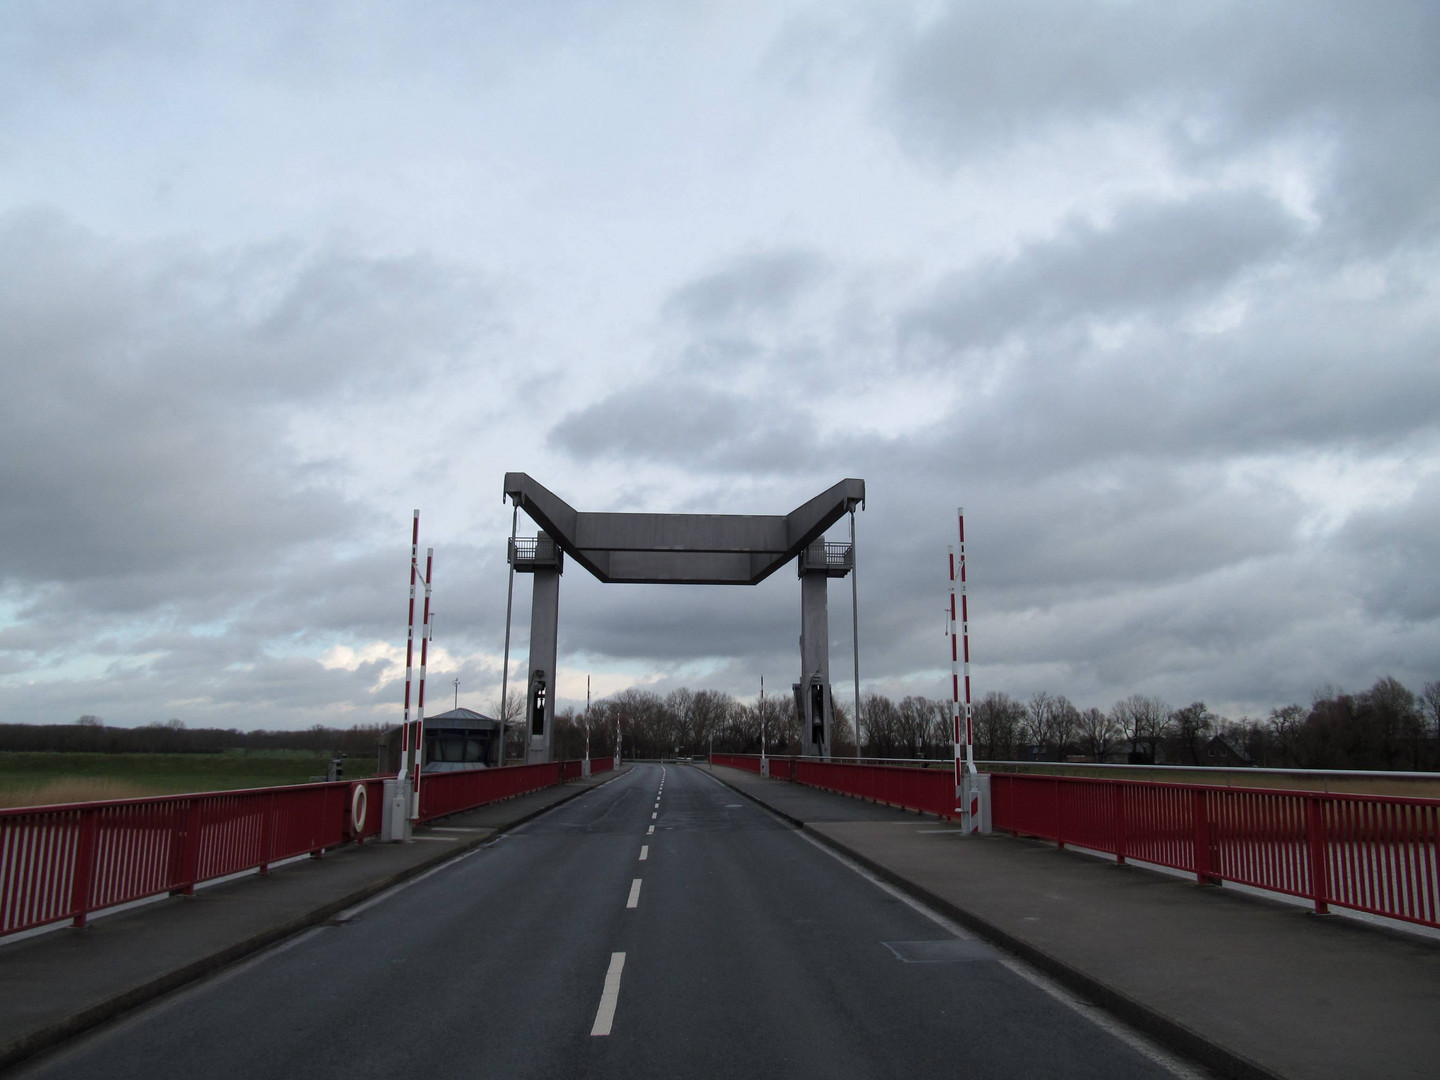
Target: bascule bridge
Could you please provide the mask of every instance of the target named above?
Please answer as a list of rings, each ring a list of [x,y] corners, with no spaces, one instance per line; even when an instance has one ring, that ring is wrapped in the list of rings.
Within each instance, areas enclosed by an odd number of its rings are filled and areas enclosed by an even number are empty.
[[[801,586],[800,676],[793,687],[801,723],[803,756],[829,757],[834,712],[829,674],[828,580],[854,573],[854,510],[865,505],[865,481],[847,478],[785,515],[739,515],[579,512],[525,473],[506,473],[503,492],[518,512],[522,509],[541,531],[531,537],[510,536],[507,558],[513,571],[533,575],[533,598],[526,684],[526,762],[550,761],[555,699],[559,584],[567,556],[605,583],[755,585],[795,558]],[[851,515],[850,541],[826,543],[823,533],[847,514]]]

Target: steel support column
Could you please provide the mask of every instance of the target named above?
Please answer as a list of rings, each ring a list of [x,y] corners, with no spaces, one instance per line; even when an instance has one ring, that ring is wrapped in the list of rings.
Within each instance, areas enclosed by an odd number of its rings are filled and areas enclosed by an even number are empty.
[[[537,569],[534,573],[529,659],[527,673],[526,740],[526,763],[550,762],[554,713],[556,664],[557,660],[559,571],[552,569]]]
[[[800,573],[801,587],[801,632],[800,639],[801,667],[800,680],[794,687],[801,726],[801,753],[806,756],[828,759],[830,755],[833,709],[829,673],[828,576],[825,568],[804,570],[803,565]]]

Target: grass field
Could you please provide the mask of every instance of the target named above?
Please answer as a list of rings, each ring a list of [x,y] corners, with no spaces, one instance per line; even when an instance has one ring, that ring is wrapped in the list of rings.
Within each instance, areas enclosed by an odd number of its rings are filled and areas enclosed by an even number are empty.
[[[305,752],[264,751],[210,754],[0,753],[0,807],[41,805],[305,783],[326,773],[328,756]],[[345,780],[373,776],[374,758],[348,758],[345,763]]]

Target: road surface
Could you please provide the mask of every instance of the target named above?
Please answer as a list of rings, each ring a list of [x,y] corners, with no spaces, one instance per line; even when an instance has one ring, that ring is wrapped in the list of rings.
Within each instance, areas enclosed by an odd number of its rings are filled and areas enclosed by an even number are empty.
[[[696,768],[642,765],[497,840],[253,959],[30,1064],[20,1076],[96,1080],[415,1077],[780,1078],[1054,1077],[1153,1078],[1195,1075],[1071,1002],[989,948],[905,900]]]

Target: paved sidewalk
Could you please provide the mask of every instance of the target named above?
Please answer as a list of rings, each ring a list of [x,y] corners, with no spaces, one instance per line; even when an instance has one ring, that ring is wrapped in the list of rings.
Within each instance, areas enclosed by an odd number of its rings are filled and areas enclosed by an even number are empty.
[[[620,774],[609,772],[480,807],[417,829],[414,843],[396,844],[373,841],[334,850],[321,859],[304,858],[274,867],[268,875],[251,874],[198,889],[193,897],[170,897],[95,919],[80,932],[66,928],[8,943],[0,939],[0,1070],[161,995],[330,918],[365,899],[483,843],[495,836]]]
[[[1221,1076],[1321,1080],[1440,1077],[1440,944],[1336,917],[1318,917],[1293,906],[1059,849],[1050,844],[1001,836],[967,838],[943,821],[733,769],[705,766],[713,775],[970,929],[1024,959],[1146,1033]]]

